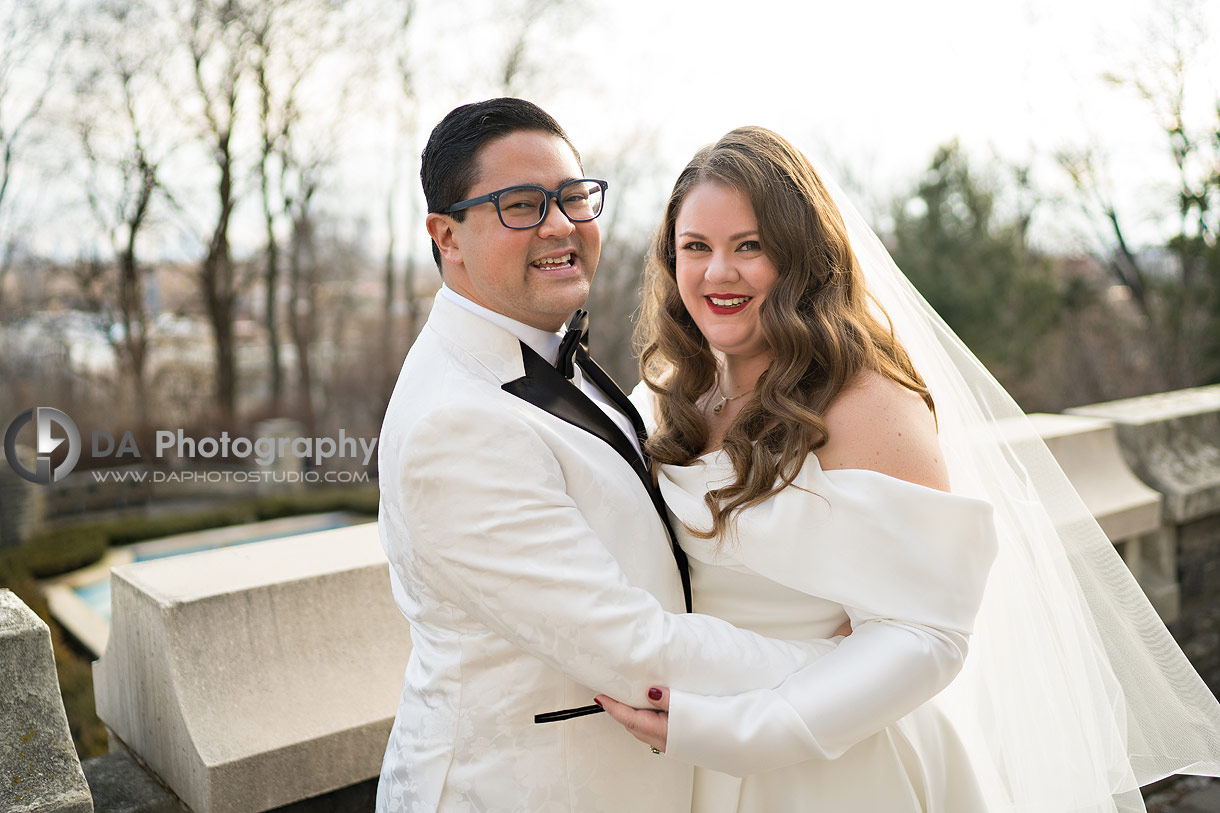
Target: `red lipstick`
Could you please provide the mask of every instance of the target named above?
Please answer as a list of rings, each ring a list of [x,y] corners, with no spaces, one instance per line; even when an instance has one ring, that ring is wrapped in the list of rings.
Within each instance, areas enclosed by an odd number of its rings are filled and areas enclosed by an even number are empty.
[[[704,297],[712,313],[718,315],[729,315],[737,313],[744,309],[753,298],[734,294],[724,294],[714,293]],[[716,300],[722,303],[727,302],[733,302],[738,303],[733,305],[717,304]]]

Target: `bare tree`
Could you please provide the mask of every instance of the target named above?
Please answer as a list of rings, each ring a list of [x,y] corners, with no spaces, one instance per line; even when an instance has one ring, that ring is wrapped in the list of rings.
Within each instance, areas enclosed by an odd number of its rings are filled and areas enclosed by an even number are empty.
[[[317,336],[318,314],[316,291],[318,264],[316,260],[316,227],[313,209],[314,198],[319,185],[316,166],[299,170],[296,193],[290,200],[292,227],[289,260],[290,289],[289,328],[296,350],[298,393],[298,402],[303,412],[303,420],[312,432],[317,416],[313,400],[314,376],[311,360],[312,348]]]
[[[279,296],[281,255],[277,226],[282,219],[290,219],[284,183],[293,172],[291,151],[287,146],[304,115],[301,96],[309,79],[320,71],[325,57],[340,46],[350,44],[336,18],[346,0],[270,0],[250,6],[246,11],[245,23],[251,38],[250,61],[259,101],[259,160],[257,169],[266,241],[263,276],[266,292],[263,317],[267,334],[272,413],[279,412],[284,388],[280,348]],[[306,126],[319,126],[322,122],[306,122]],[[278,178],[274,167],[279,164]]]
[[[149,397],[147,371],[150,332],[145,283],[149,269],[137,256],[140,237],[149,223],[155,198],[164,193],[159,175],[162,163],[173,150],[168,144],[169,127],[152,112],[163,107],[159,74],[159,54],[148,44],[156,41],[154,22],[147,5],[105,1],[92,10],[81,45],[75,109],[86,174],[84,190],[90,206],[114,253],[118,284],[105,286],[94,304],[129,381],[138,425],[147,424]],[[93,270],[82,264],[89,272],[79,280],[86,289],[93,285]],[[117,337],[111,328],[118,325]]]
[[[281,133],[275,158],[280,168],[277,185],[282,195],[283,211],[289,225],[287,249],[286,323],[295,352],[296,403],[298,415],[311,429],[315,426],[319,412],[315,396],[319,383],[319,374],[314,362],[314,349],[321,338],[322,318],[328,305],[323,296],[324,282],[334,282],[346,288],[347,270],[329,265],[320,244],[318,201],[319,193],[326,188],[327,175],[336,164],[338,147],[343,140],[341,132],[345,111],[340,107],[333,110],[331,118],[311,120],[309,128],[290,127]],[[340,96],[356,96],[345,89]]]
[[[592,153],[585,157],[588,170],[609,181],[606,209],[598,221],[602,237],[602,253],[586,306],[591,316],[590,349],[599,362],[621,386],[628,390],[639,380],[632,342],[636,316],[640,305],[645,264],[649,249],[653,215],[642,217],[639,201],[663,195],[661,190],[648,187],[662,176],[658,165],[655,133],[636,132],[623,140],[618,149],[609,153]]]
[[[1220,98],[1209,101],[1217,117],[1210,127],[1194,130],[1187,122],[1190,68],[1208,39],[1200,6],[1190,0],[1165,0],[1148,26],[1144,50],[1127,70],[1105,75],[1108,82],[1132,91],[1145,103],[1161,129],[1175,170],[1177,232],[1156,251],[1141,251],[1129,238],[1128,219],[1121,214],[1104,180],[1104,168],[1094,152],[1061,153],[1060,161],[1081,195],[1082,206],[1096,226],[1100,242],[1107,248],[1101,260],[1117,282],[1125,286],[1146,322],[1164,374],[1164,388],[1191,387],[1220,375],[1220,331],[1215,314],[1220,302],[1220,152]]]
[[[407,220],[411,223],[404,249],[404,272],[402,284],[402,299],[405,316],[406,343],[413,341],[417,328],[418,307],[415,295],[415,235],[418,230],[414,223],[414,210],[410,203],[416,176],[413,146],[418,125],[418,82],[413,36],[418,4],[417,0],[400,0],[398,24],[394,29],[393,46],[396,74],[400,92],[397,97],[397,123],[392,160],[392,176],[385,211],[388,236],[384,266],[384,295],[382,315],[382,396],[387,401],[393,387],[402,350],[394,332],[397,291],[397,239],[398,217],[395,207],[396,201],[403,199],[408,202]]]
[[[520,0],[513,7],[497,9],[509,34],[505,38],[506,46],[499,68],[498,82],[501,90],[505,95],[520,95],[528,88],[536,90],[538,82],[543,73],[543,67],[534,60],[534,42],[548,26],[562,27],[563,23],[582,10],[585,0]],[[554,50],[549,48],[544,52],[553,57]]]
[[[283,387],[279,340],[278,298],[279,280],[279,243],[276,232],[277,213],[280,208],[272,187],[273,169],[271,165],[281,142],[291,129],[295,115],[294,97],[302,76],[298,71],[288,77],[286,95],[280,106],[275,104],[269,65],[273,60],[278,42],[279,27],[277,23],[287,4],[279,2],[267,2],[251,8],[252,17],[245,22],[251,31],[253,69],[259,96],[260,149],[258,174],[266,241],[263,278],[265,287],[264,325],[267,331],[270,386],[270,412],[279,414]]]
[[[214,338],[215,368],[215,403],[220,421],[229,426],[236,420],[237,392],[234,324],[238,294],[245,285],[232,256],[229,233],[234,212],[243,193],[234,138],[238,123],[239,99],[244,98],[251,46],[249,30],[243,23],[244,9],[238,0],[195,0],[182,24],[183,36],[189,57],[200,138],[207,145],[215,175],[215,219],[204,240],[206,250],[198,270],[198,280]]]
[[[30,140],[31,128],[41,112],[58,77],[67,41],[62,25],[63,7],[61,3],[45,3],[38,0],[9,0],[0,11],[0,308],[3,307],[4,286],[17,246],[16,229],[9,226],[12,182],[23,151]]]

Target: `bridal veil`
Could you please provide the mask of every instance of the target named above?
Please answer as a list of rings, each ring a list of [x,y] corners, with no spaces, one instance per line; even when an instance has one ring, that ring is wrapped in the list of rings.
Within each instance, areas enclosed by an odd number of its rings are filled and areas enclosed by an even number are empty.
[[[955,492],[988,500],[994,507],[1000,549],[987,587],[965,669],[940,697],[961,731],[996,811],[1144,811],[1139,786],[1178,773],[1220,776],[1220,705],[1195,671],[1021,409],[924,300],[896,266],[883,245],[833,181],[818,172],[840,210],[871,295],[883,308],[935,400],[941,442]]]

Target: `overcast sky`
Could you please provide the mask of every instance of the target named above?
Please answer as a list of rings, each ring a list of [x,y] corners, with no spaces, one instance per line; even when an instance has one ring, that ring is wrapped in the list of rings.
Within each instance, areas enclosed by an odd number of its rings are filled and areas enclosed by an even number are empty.
[[[674,177],[696,148],[743,124],[763,124],[790,138],[855,194],[862,212],[883,213],[891,197],[911,187],[939,144],[957,137],[979,167],[1012,162],[1032,164],[1038,189],[1070,200],[1067,182],[1052,158],[1059,149],[1101,148],[1117,199],[1130,214],[1136,239],[1156,239],[1158,229],[1139,210],[1172,211],[1173,167],[1155,117],[1131,91],[1103,81],[1106,72],[1124,74],[1146,63],[1153,33],[1170,19],[1168,0],[944,0],[867,2],[770,0],[586,0],[540,27],[529,59],[533,69],[525,94],[556,115],[586,157],[586,169],[611,181],[611,205],[622,205],[644,229],[655,223]],[[503,19],[508,0],[421,0],[412,38],[419,93],[419,140],[403,153],[417,153],[428,130],[450,107],[497,93],[494,69],[514,23]],[[395,172],[386,156],[396,136],[392,112],[395,80],[358,86],[360,109],[348,117],[338,169],[329,183],[329,209],[365,226],[353,227],[376,257],[384,245],[384,203]],[[88,229],[89,215],[73,179],[61,174],[59,192],[15,190],[31,213],[39,250],[63,255]],[[1188,102],[1194,123],[1213,122],[1220,91],[1220,0],[1197,2],[1210,36],[1193,67]],[[1050,205],[1035,226],[1045,242],[1072,246],[1074,223]],[[235,225],[234,244],[252,251],[262,242],[257,207],[252,201]],[[164,230],[151,254],[191,256],[194,248]],[[374,32],[392,25],[370,0],[351,0]],[[318,109],[339,107],[323,76],[305,104]],[[211,206],[205,173],[199,173],[198,206]]]
[[[1051,160],[1056,150],[1101,147],[1121,199],[1132,204],[1163,191],[1173,172],[1164,139],[1148,109],[1133,93],[1102,80],[1105,73],[1124,73],[1146,61],[1154,29],[1168,24],[1171,4],[1162,0],[959,0],[852,2],[773,0],[614,0],[597,3],[573,37],[580,39],[592,78],[565,82],[559,64],[540,77],[538,99],[559,118],[583,150],[608,149],[645,133],[651,137],[641,148],[657,159],[665,188],[697,147],[742,124],[762,124],[790,137],[816,159],[834,164],[873,206],[912,184],[938,145],[956,137],[980,163],[996,159],[1034,164],[1036,181],[1050,192],[1066,191],[1066,183]],[[1212,121],[1220,82],[1220,0],[1197,3],[1209,25],[1210,49],[1203,47],[1191,78],[1194,121]],[[447,20],[428,16],[422,22],[469,49],[457,57],[477,62],[484,34],[451,29]],[[430,106],[434,118],[460,98]]]

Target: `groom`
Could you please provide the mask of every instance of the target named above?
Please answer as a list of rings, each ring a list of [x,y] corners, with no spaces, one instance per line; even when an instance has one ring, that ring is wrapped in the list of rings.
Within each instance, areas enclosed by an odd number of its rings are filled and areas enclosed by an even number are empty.
[[[641,707],[653,685],[719,695],[775,685],[810,659],[812,649],[756,636],[709,616],[691,615],[684,556],[674,544],[642,452],[643,423],[619,388],[587,355],[583,314],[571,318],[587,299],[601,249],[597,220],[608,184],[585,176],[579,155],[560,126],[537,106],[519,99],[496,99],[456,108],[435,127],[423,154],[421,175],[429,213],[425,219],[444,283],[422,332],[408,354],[386,413],[380,440],[380,536],[389,560],[394,598],[411,625],[413,647],[379,782],[377,811],[456,810],[583,811],[688,811],[693,770],[650,751],[589,703],[601,692]]]

